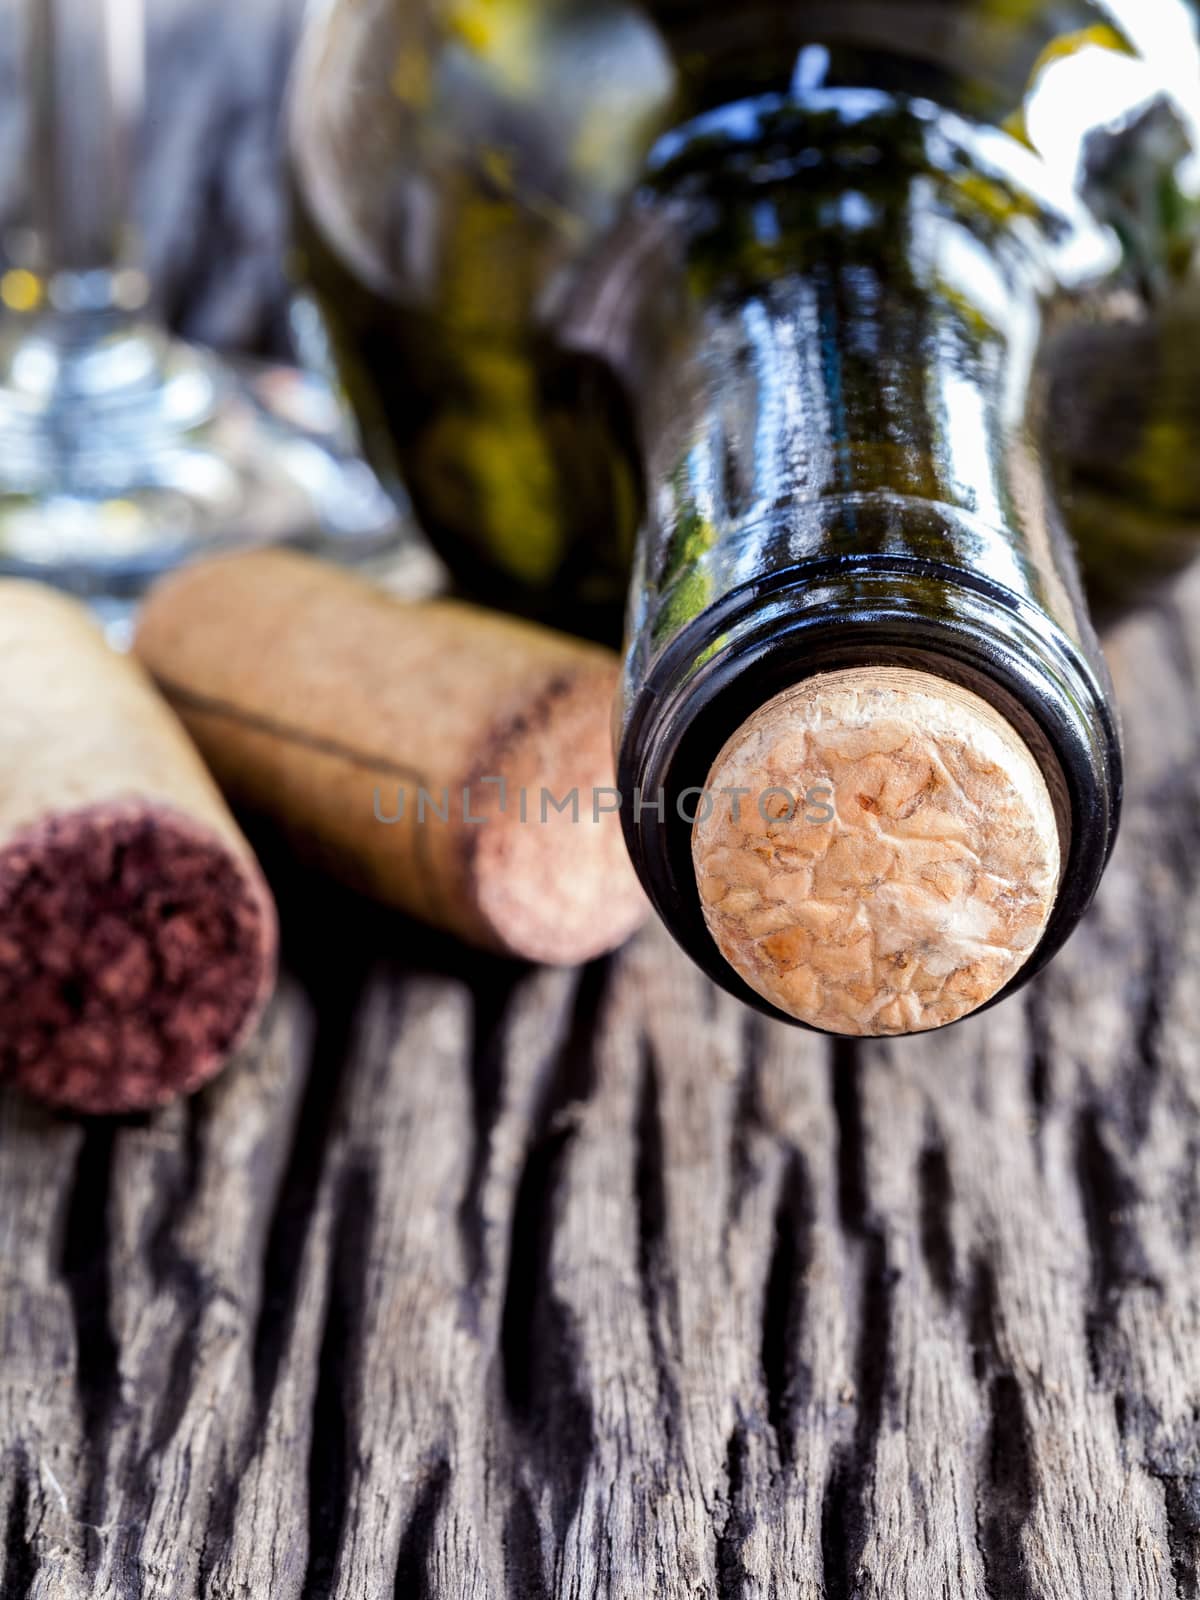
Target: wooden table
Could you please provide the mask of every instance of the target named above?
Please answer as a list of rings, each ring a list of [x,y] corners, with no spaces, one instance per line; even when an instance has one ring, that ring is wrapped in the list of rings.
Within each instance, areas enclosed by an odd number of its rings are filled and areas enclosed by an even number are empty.
[[[520,971],[455,950],[277,863],[289,967],[261,1040],[199,1099],[140,1122],[69,1121],[0,1095],[0,1594],[4,1599],[507,1597],[1098,1600],[1200,1595],[1200,727],[1200,577],[1109,638],[1127,725],[1130,795],[1122,839],[1095,910],[1050,971],[1018,999],[940,1035],[856,1047],[765,1023],[713,988],[657,928],[586,971]],[[281,326],[272,113],[295,10],[282,2],[199,7],[174,0],[159,17],[149,169],[152,245],[174,313],[191,331],[262,344]]]

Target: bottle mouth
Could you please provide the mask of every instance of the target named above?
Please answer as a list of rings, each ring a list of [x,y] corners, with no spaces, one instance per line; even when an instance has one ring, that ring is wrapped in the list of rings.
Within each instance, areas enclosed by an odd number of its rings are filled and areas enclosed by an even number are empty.
[[[617,780],[622,794],[640,796],[640,803],[622,808],[627,845],[649,897],[685,950],[723,987],[770,1016],[826,1031],[837,1031],[755,986],[723,953],[707,921],[692,848],[696,805],[727,742],[774,698],[822,674],[852,671],[876,676],[897,669],[915,672],[972,695],[1000,719],[1026,752],[1042,783],[1057,840],[1056,885],[1035,943],[996,988],[960,1014],[995,1003],[1038,972],[1064,942],[1095,893],[1115,839],[1121,784],[1119,740],[1105,686],[1076,643],[1030,604],[983,577],[903,557],[882,564],[877,554],[867,561],[839,558],[796,566],[772,579],[731,592],[672,638],[648,670],[626,720]]]
[[[692,831],[692,855],[706,926],[726,961],[767,1001],[794,1019],[829,1032],[851,1035],[894,1035],[934,1029],[967,1015],[1004,988],[1036,948],[1051,914],[1060,883],[1060,835],[1054,808],[1041,768],[1011,724],[975,693],[921,669],[870,666],[816,674],[777,694],[737,729],[714,761]]]

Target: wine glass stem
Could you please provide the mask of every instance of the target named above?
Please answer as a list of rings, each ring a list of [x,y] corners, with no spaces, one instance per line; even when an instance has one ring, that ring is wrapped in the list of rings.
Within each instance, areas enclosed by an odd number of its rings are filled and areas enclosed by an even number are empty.
[[[34,182],[33,217],[42,273],[50,275],[102,273],[123,265],[127,259],[132,135],[143,97],[144,17],[142,0],[31,0],[29,43],[33,100],[31,126]]]

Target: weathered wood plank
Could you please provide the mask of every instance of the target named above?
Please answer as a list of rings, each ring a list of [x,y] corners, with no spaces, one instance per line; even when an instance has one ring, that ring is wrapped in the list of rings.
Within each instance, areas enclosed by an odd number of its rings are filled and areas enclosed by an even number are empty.
[[[427,939],[312,883],[285,892],[297,971],[260,1046],[194,1105],[116,1130],[53,1121],[7,1100],[0,1149],[5,1276],[0,1404],[9,1585],[102,1595],[1194,1595],[1197,1583],[1197,1045],[1190,973],[1200,929],[1190,890],[1199,771],[1188,679],[1200,622],[1200,582],[1113,641],[1130,726],[1131,818],[1095,914],[1030,996],[925,1040],[840,1046],[752,1018],[701,979],[658,930],[586,973],[519,973],[449,951],[415,959]]]

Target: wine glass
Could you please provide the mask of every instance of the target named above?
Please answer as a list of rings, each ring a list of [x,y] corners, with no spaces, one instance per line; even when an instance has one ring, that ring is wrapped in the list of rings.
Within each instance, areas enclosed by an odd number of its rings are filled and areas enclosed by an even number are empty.
[[[30,225],[0,241],[0,572],[43,579],[86,597],[104,614],[119,620],[152,577],[196,555],[285,540],[340,558],[366,557],[389,547],[399,531],[395,507],[356,452],[343,411],[322,379],[299,369],[220,355],[170,336],[151,308],[151,289],[132,246],[127,216],[130,137],[142,104],[145,21],[141,0],[27,0],[25,50],[30,107],[28,148],[32,193]]]

